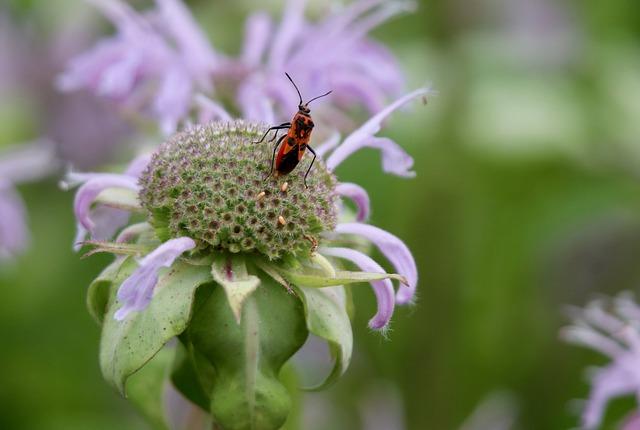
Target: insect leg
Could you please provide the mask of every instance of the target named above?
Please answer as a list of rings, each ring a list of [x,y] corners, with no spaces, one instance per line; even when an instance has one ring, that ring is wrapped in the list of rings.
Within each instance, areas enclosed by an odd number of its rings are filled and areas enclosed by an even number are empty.
[[[272,158],[270,171],[267,177],[265,177],[264,181],[266,181],[272,174],[274,170],[274,166],[277,149],[283,140],[287,135],[285,134],[278,139],[275,145]]]
[[[286,122],[288,123],[279,124],[281,125],[271,127],[267,130],[259,141],[251,142],[254,143],[261,143],[266,137],[270,131],[275,130],[287,129],[291,127],[291,122]]]
[[[305,188],[308,188],[306,181],[308,175],[312,167],[317,156],[315,151],[309,146],[307,146],[307,149],[313,154],[313,158],[308,169],[307,170],[304,177],[304,182]]]
[[[280,129],[276,130],[272,138],[268,140],[268,143],[272,142],[278,138],[278,135],[280,130],[278,130]]]

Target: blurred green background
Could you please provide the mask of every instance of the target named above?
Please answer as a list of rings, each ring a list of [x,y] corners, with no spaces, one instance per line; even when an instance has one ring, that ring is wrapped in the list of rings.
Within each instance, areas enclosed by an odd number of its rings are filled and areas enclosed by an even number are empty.
[[[367,288],[356,288],[355,353],[349,373],[328,392],[304,395],[307,429],[458,429],[479,404],[498,393],[505,415],[515,414],[517,429],[565,429],[577,426],[576,400],[588,396],[585,367],[605,362],[602,356],[561,343],[557,330],[569,321],[564,313],[566,305],[581,305],[597,295],[637,289],[640,271],[640,11],[637,1],[480,0],[422,1],[416,13],[397,18],[374,32],[374,37],[389,45],[405,68],[412,88],[431,81],[438,94],[427,104],[393,116],[384,131],[415,156],[417,179],[405,180],[380,174],[378,154],[362,151],[338,168],[340,180],[359,183],[371,191],[373,223],[405,239],[419,264],[419,296],[416,306],[397,309],[388,339],[367,329],[367,320],[374,311],[374,297]],[[134,410],[101,380],[97,358],[99,331],[83,305],[87,285],[110,259],[100,255],[84,260],[70,250],[74,232],[70,193],[60,192],[56,178],[19,187],[28,207],[32,241],[30,249],[13,263],[0,267],[0,429],[140,429],[146,426]],[[92,16],[97,36],[111,29],[80,1],[2,0],[16,28],[23,29],[35,46],[44,47],[53,34],[74,18]],[[188,1],[217,46],[230,53],[239,48],[243,18],[258,6],[279,14],[281,2],[259,2]],[[10,97],[0,98],[0,146],[39,137],[47,114],[36,91],[17,87]],[[633,399],[620,399],[608,409],[606,428],[613,428],[633,405]]]

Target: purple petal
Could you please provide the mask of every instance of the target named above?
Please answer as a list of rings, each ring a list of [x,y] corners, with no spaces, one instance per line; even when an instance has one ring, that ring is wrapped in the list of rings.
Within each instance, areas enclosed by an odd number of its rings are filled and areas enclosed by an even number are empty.
[[[132,32],[132,35],[138,35],[137,31],[145,26],[144,22],[134,9],[124,2],[119,0],[88,0],[88,2],[92,4],[102,12],[118,29],[120,31],[125,33]]]
[[[247,20],[245,27],[244,45],[242,51],[242,61],[249,66],[255,66],[260,63],[265,51],[271,32],[271,21],[268,14],[263,12],[259,12],[251,15]]]
[[[186,115],[190,107],[192,87],[192,82],[188,75],[187,71],[181,65],[176,65],[169,70],[162,79],[160,88],[154,100],[153,109],[159,120],[161,129],[165,136],[172,134],[176,131],[179,120]]]
[[[155,0],[158,6],[166,29],[173,37],[177,44],[188,69],[198,78],[198,83],[208,90],[211,88],[211,83],[210,76],[216,65],[216,56],[206,37],[193,17],[186,6],[181,1],[175,0]]]
[[[247,120],[259,121],[263,121],[269,124],[273,123],[275,120],[275,116],[270,98],[256,85],[252,82],[248,81],[241,86],[238,94],[240,106],[243,114],[242,117]]]
[[[281,69],[289,56],[289,52],[301,31],[304,20],[304,16],[305,0],[289,0],[286,5],[284,10],[284,14],[278,30],[275,36],[271,49],[269,57],[269,66],[273,69]]]
[[[129,242],[138,237],[143,233],[149,231],[150,226],[147,222],[144,222],[131,225],[122,230],[116,238],[115,243],[125,243]]]
[[[395,294],[392,282],[388,279],[371,282],[377,300],[378,310],[376,314],[369,322],[369,327],[376,329],[380,329],[386,327],[390,320],[394,310],[395,300],[394,296]],[[329,247],[320,249],[320,253],[324,255],[341,258],[349,260],[358,266],[363,271],[375,273],[386,273],[382,267],[369,257],[361,252],[346,248],[340,248]]]
[[[91,240],[104,241],[109,240],[123,227],[128,223],[130,217],[130,213],[124,210],[105,206],[100,205],[90,210],[89,216],[94,224],[94,228],[91,232]],[[77,252],[81,249],[89,231],[84,228],[82,224],[78,222],[76,228],[76,235],[73,244],[73,250]]]
[[[348,70],[337,73],[333,73],[331,80],[331,86],[334,90],[338,99],[343,104],[348,105],[349,100],[358,99],[370,113],[377,112],[384,108],[385,102],[385,93],[376,80],[370,79],[362,79],[362,70]]]
[[[131,161],[126,169],[125,174],[132,177],[137,178],[142,174],[151,160],[152,156],[149,152],[138,156]]]
[[[369,197],[365,189],[356,184],[350,183],[340,183],[335,190],[338,195],[351,199],[356,205],[358,210],[356,220],[359,222],[365,221],[368,217],[370,212],[370,204]]]
[[[358,49],[360,55],[355,56],[350,60],[361,70],[367,70],[374,81],[378,82],[380,86],[385,92],[398,95],[403,89],[405,79],[399,65],[389,50],[384,46],[370,40],[364,40],[360,42]]]
[[[46,138],[42,138],[32,142],[8,148],[0,152],[0,177],[8,181],[13,184],[39,179],[55,171],[59,166],[59,162],[56,158],[55,153],[55,144]]]
[[[214,120],[230,121],[232,118],[230,114],[219,104],[202,94],[198,94],[195,98],[195,102],[200,109],[198,121],[201,124],[207,123]]]
[[[127,225],[131,214],[127,211],[102,205],[101,205],[91,210],[90,216],[95,225],[95,226],[92,232],[92,240],[104,241],[109,240],[124,226]]]
[[[110,188],[125,188],[133,190],[137,192],[139,188],[137,183],[137,179],[126,175],[108,174],[102,174],[89,180],[83,185],[79,189],[76,194],[74,204],[74,210],[76,217],[83,227],[93,234],[96,226],[90,217],[90,208],[96,197],[104,190]]]
[[[29,240],[29,234],[26,223],[26,211],[22,200],[13,187],[8,181],[0,179],[0,259],[6,259],[11,258],[26,248]]]
[[[430,89],[426,88],[421,88],[404,96],[392,103],[375,115],[358,129],[351,133],[337,149],[331,155],[326,162],[328,170],[333,170],[350,155],[367,144],[374,135],[380,131],[382,121],[397,109],[415,98],[429,94]]]
[[[560,335],[563,340],[571,343],[588,347],[612,358],[614,358],[624,353],[624,350],[618,342],[609,338],[587,326],[575,325],[574,326],[566,327],[561,330]]]
[[[162,244],[149,254],[139,261],[140,265],[122,284],[119,289],[117,295],[118,300],[124,304],[114,315],[115,320],[122,320],[128,316],[131,312],[140,311],[146,308],[152,298],[153,292],[158,280],[158,270],[162,267],[170,267],[173,263],[180,255],[189,250],[195,248],[196,244],[191,238],[184,237],[172,239]]]
[[[414,162],[413,158],[407,153],[396,143],[392,140],[388,138],[373,137],[366,141],[365,146],[381,150],[382,160],[382,167],[384,172],[403,177],[415,177],[415,172],[410,170],[413,166]]]
[[[382,3],[380,8],[367,16],[352,24],[349,29],[353,38],[362,38],[373,29],[397,14],[405,12],[410,12],[415,10],[415,3],[408,1],[388,1]]]
[[[376,227],[367,224],[357,223],[346,223],[342,224],[338,224],[335,231],[341,234],[351,234],[364,237],[370,241],[381,251],[394,267],[397,273],[406,276],[409,286],[401,285],[396,296],[396,301],[400,304],[405,304],[411,302],[415,294],[417,283],[417,269],[414,258],[405,244],[398,238],[390,233]]]
[[[75,252],[79,252],[83,245],[83,243],[86,239],[88,232],[82,225],[79,221],[76,224],[76,234],[73,241],[72,246],[72,250]]]
[[[592,389],[584,410],[582,417],[582,424],[585,429],[596,429],[602,421],[605,408],[609,400],[615,397],[631,394],[636,392],[638,388],[638,381],[636,376],[619,366],[612,365],[598,370],[592,381]]]
[[[109,65],[109,67],[104,69],[102,74],[96,86],[96,95],[108,97],[115,99],[124,99],[133,91],[136,83],[138,71],[143,64],[145,60],[140,52],[136,51],[123,51],[123,57]]]
[[[590,373],[591,391],[582,415],[582,428],[589,429],[599,428],[602,421],[607,403],[613,398],[625,395],[635,394],[637,398],[640,393],[640,338],[636,319],[620,308],[620,304],[636,306],[631,297],[623,293],[616,297],[612,307],[610,301],[601,299],[593,301],[581,311],[571,309],[574,320],[574,324],[561,330],[561,335],[565,340],[586,346],[609,356],[611,360],[609,364],[603,367],[596,369]]]
[[[640,412],[636,410],[629,416],[624,419],[624,422],[621,427],[621,430],[640,430]]]

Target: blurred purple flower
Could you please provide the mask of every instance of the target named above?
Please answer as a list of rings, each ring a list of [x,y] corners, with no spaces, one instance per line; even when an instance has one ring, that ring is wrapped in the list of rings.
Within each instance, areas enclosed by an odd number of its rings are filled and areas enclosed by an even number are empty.
[[[116,25],[116,34],[101,41],[91,50],[75,58],[58,81],[59,88],[67,91],[85,89],[100,97],[106,98],[131,111],[149,115],[156,120],[165,134],[175,131],[181,121],[188,122],[191,109],[200,111],[198,122],[230,118],[225,108],[204,95],[212,93],[214,85],[230,90],[237,109],[245,119],[272,122],[290,117],[292,108],[298,105],[297,94],[283,77],[285,71],[291,73],[308,98],[330,89],[334,89],[334,97],[318,109],[318,118],[339,126],[348,122],[342,112],[360,105],[372,113],[381,109],[390,97],[396,97],[404,88],[404,79],[396,61],[384,46],[367,37],[368,32],[396,14],[413,9],[414,3],[406,1],[359,0],[314,24],[305,20],[305,0],[290,0],[285,7],[281,22],[276,29],[266,12],[259,12],[247,18],[243,50],[237,58],[224,58],[213,49],[181,0],[156,0],[156,9],[140,14],[119,0],[91,0]],[[372,140],[370,146],[389,144]]]
[[[344,122],[339,109],[350,109],[358,105],[364,106],[370,113],[378,112],[390,97],[397,97],[404,88],[404,78],[395,59],[385,47],[367,37],[367,33],[396,14],[413,10],[415,3],[408,1],[358,0],[343,9],[335,11],[317,23],[308,22],[304,17],[305,0],[289,0],[286,5],[279,26],[274,25],[267,14],[259,12],[249,17],[246,21],[244,47],[238,60],[227,65],[229,74],[241,76],[237,97],[244,118],[270,122],[289,119],[292,106],[298,106],[298,97],[286,80],[281,79],[285,72],[291,74],[308,99],[330,89],[334,91],[330,102],[323,104],[318,111],[320,118],[324,115],[333,122]]]
[[[595,300],[582,309],[572,309],[574,321],[572,325],[563,329],[561,335],[566,341],[591,348],[609,357],[611,361],[608,365],[594,369],[590,374],[590,378],[592,386],[590,395],[582,414],[582,427],[588,429],[598,428],[602,421],[607,403],[613,398],[626,395],[640,396],[640,308],[629,294],[622,293],[611,300]]]
[[[217,62],[217,57],[197,24],[183,3],[178,0],[156,0],[156,9],[142,15],[120,0],[91,0],[116,27],[116,34],[97,43],[94,48],[72,60],[67,70],[58,80],[59,88],[67,91],[87,89],[98,96],[107,98],[128,109],[151,115],[158,122],[164,134],[169,134],[176,130],[178,123],[188,115],[196,90],[209,91],[213,88],[211,77]]]
[[[13,18],[0,7],[0,50],[3,54],[3,60],[0,64],[0,96],[4,102],[10,104],[15,100],[26,102],[30,109],[28,113],[36,123],[36,134],[40,134],[53,142],[58,156],[78,167],[88,168],[104,162],[131,131],[126,124],[105,102],[81,93],[63,96],[54,88],[53,81],[62,66],[73,53],[83,48],[91,32],[91,22],[83,15],[82,8],[73,7],[70,11],[71,15],[64,25],[54,29],[45,41],[40,31],[33,31],[38,28],[37,23]]]
[[[0,259],[5,260],[13,258],[25,249],[29,241],[29,233],[26,218],[26,212],[23,201],[15,189],[14,184],[36,180],[49,174],[58,167],[53,152],[52,143],[42,140],[21,147],[17,147],[0,154]]]
[[[22,201],[10,182],[0,178],[0,259],[4,260],[9,259],[23,251],[27,245],[29,236],[26,224],[26,215],[24,205]]]

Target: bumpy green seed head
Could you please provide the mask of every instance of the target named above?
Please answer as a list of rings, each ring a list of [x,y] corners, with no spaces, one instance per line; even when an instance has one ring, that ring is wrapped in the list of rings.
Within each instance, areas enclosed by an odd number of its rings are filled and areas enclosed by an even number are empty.
[[[254,143],[262,137],[268,126],[244,121],[216,122],[178,133],[171,138],[156,151],[147,169],[141,176],[140,201],[150,214],[151,222],[161,240],[177,237],[188,236],[197,241],[200,249],[220,249],[232,252],[258,252],[274,260],[287,256],[301,257],[308,256],[313,247],[320,239],[320,233],[334,229],[336,221],[335,178],[318,158],[307,178],[308,189],[304,187],[303,178],[313,156],[307,153],[296,169],[287,175],[265,180],[271,168],[273,142],[267,142],[271,135],[261,143]],[[285,181],[289,185],[283,190]]]

